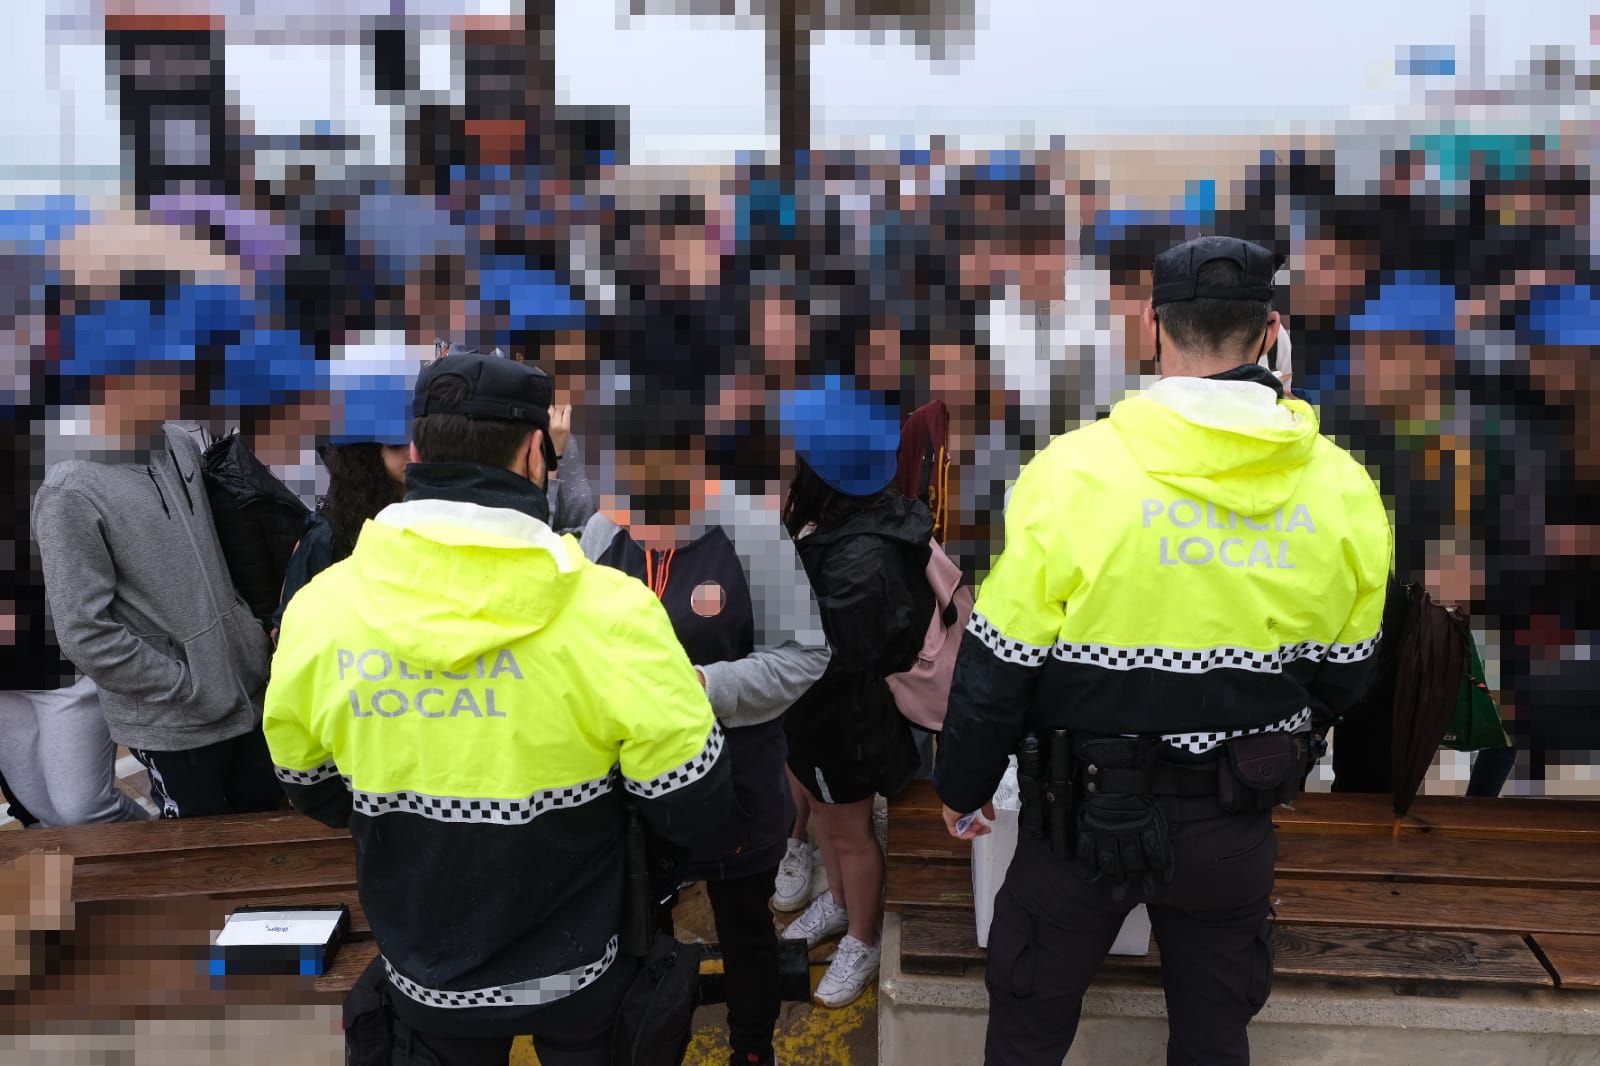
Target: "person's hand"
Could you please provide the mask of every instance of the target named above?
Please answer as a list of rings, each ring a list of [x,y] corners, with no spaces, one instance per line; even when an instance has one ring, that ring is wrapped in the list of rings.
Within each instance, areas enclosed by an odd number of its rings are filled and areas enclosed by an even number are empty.
[[[550,407],[550,440],[557,456],[564,455],[571,436],[571,405],[559,404]]]
[[[981,820],[973,820],[964,833],[957,833],[957,825],[965,815],[944,805],[942,812],[943,818],[949,834],[956,839],[969,841],[992,832],[991,825]],[[992,803],[986,803],[981,809],[981,815],[991,823],[995,818],[995,812]]]
[[[704,693],[708,691],[708,686],[706,677],[702,669],[698,667],[695,667],[695,673]]]

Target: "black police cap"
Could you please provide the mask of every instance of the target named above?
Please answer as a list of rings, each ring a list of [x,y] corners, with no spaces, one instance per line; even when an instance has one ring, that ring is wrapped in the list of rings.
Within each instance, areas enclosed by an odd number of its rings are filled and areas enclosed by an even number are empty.
[[[1237,238],[1218,236],[1205,236],[1188,241],[1161,253],[1155,260],[1152,273],[1152,305],[1158,307],[1167,303],[1205,298],[1266,303],[1271,301],[1274,293],[1273,278],[1283,261],[1282,257],[1260,245]],[[1233,286],[1199,285],[1198,278],[1203,265],[1216,260],[1231,260],[1239,266],[1242,274],[1240,284]]]
[[[416,382],[414,409],[415,418],[438,414],[457,414],[472,418],[489,418],[524,423],[549,430],[549,410],[554,398],[553,380],[539,368],[500,357],[475,353],[455,353],[433,361],[422,369]],[[448,376],[459,377],[468,386],[461,400],[451,403],[428,397],[428,392],[435,381]]]

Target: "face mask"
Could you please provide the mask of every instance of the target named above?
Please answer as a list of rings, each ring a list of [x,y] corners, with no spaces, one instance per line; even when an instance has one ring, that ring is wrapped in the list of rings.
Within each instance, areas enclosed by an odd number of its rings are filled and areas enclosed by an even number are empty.
[[[292,464],[276,463],[267,464],[271,473],[304,502],[310,503],[315,500],[318,489],[318,477],[320,466],[316,461],[316,453],[312,448],[302,453],[298,461]]]
[[[653,485],[651,491],[642,493],[630,493],[628,499],[630,512],[649,525],[659,525],[685,518],[693,506],[689,482],[664,482]]]
[[[1284,386],[1286,394],[1289,394],[1290,383],[1293,377],[1292,366],[1292,343],[1289,331],[1285,323],[1281,321],[1276,346],[1276,360],[1264,353],[1257,363],[1270,370]]]

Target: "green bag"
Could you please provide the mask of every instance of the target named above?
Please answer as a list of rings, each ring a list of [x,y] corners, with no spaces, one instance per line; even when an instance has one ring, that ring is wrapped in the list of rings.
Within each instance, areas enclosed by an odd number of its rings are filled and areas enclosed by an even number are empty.
[[[1488,748],[1509,747],[1511,742],[1503,727],[1496,702],[1485,681],[1482,663],[1475,641],[1469,631],[1466,635],[1469,653],[1468,671],[1462,681],[1455,713],[1441,741],[1441,747],[1470,752]]]

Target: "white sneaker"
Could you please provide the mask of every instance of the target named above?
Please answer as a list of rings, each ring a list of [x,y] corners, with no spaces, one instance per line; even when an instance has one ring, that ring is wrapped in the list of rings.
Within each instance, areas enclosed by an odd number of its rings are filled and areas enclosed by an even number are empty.
[[[843,1007],[857,1000],[878,975],[881,958],[881,945],[868,945],[847,934],[840,942],[836,954],[818,985],[813,997],[815,1004],[831,1008]]]
[[[790,839],[787,846],[787,852],[779,866],[775,884],[775,892],[771,900],[773,908],[782,913],[790,913],[800,910],[811,902],[813,850],[810,844],[802,840]]]
[[[835,903],[831,890],[818,897],[799,918],[795,919],[784,931],[783,938],[791,940],[805,940],[809,950],[824,941],[847,931],[849,926],[847,911]]]

